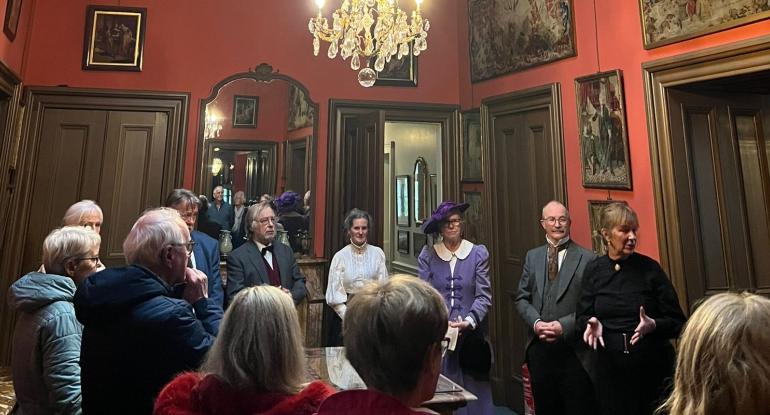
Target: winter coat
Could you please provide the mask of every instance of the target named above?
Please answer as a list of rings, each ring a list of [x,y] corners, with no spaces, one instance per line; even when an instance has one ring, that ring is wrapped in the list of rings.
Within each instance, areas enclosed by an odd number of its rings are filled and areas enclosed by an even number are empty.
[[[11,362],[15,393],[19,408],[17,414],[81,414],[80,368],[79,363],[82,327],[76,318],[72,302],[76,289],[75,283],[70,277],[33,272],[17,280],[9,289],[8,300],[18,317],[14,332]]]

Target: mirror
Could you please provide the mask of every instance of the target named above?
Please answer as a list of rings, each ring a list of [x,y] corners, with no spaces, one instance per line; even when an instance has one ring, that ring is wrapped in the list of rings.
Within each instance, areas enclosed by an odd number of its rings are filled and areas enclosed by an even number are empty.
[[[288,190],[299,194],[296,208],[292,209],[291,216],[303,215],[305,225],[298,230],[291,226],[297,235],[286,235],[296,252],[312,254],[312,216],[314,201],[312,193],[316,184],[311,179],[315,170],[315,141],[318,125],[316,117],[318,105],[310,100],[308,91],[302,84],[291,78],[273,71],[272,66],[261,64],[251,71],[232,75],[214,85],[210,96],[201,101],[198,138],[201,157],[196,177],[196,190],[211,200],[215,186],[223,186],[223,200],[232,206],[237,191],[243,191],[247,205],[257,202],[264,193],[276,198]],[[235,229],[231,229],[235,238],[243,238]],[[278,212],[280,222],[284,213]]]
[[[429,184],[429,176],[427,162],[423,157],[418,157],[415,163],[414,170],[414,199],[413,197],[414,204],[415,220],[418,226],[422,224],[423,220],[428,217],[428,198],[429,194],[428,190]]]

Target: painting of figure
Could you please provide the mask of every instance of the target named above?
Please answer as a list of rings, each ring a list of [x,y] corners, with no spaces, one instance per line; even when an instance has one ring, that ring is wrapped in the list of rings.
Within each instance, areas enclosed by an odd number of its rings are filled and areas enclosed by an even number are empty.
[[[578,116],[578,129],[581,152],[583,186],[589,188],[610,188],[631,189],[631,174],[629,162],[628,143],[621,71],[615,70],[576,79],[576,93]]]
[[[640,5],[644,47],[648,49],[719,31],[760,20],[770,18],[770,1],[766,0],[640,0]]]
[[[288,129],[289,131],[311,126],[313,125],[314,111],[313,106],[311,106],[302,90],[292,84],[289,88],[289,100],[288,104],[289,108],[288,123]]]
[[[87,9],[83,68],[90,70],[115,70],[140,71],[146,22],[146,8],[130,8],[89,5]]]
[[[472,82],[476,82],[576,55],[573,21],[573,11],[572,0],[469,0],[469,25],[471,73]]]

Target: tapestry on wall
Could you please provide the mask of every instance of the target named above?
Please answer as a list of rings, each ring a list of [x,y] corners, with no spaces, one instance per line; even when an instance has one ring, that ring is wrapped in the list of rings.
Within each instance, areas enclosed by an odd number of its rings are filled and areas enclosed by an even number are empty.
[[[644,47],[648,49],[712,33],[770,17],[770,2],[757,0],[640,0],[640,5]]]
[[[532,0],[522,1],[500,0],[469,0],[469,22],[471,77],[472,81],[476,82],[576,55],[572,0]]]
[[[289,88],[288,113],[288,130],[293,130],[312,126],[314,121],[314,110],[307,100],[303,91],[294,85],[290,85]]]
[[[582,176],[584,188],[610,188],[631,189],[631,179],[623,88],[621,71],[614,70],[575,79],[578,120],[578,128],[581,153]]]

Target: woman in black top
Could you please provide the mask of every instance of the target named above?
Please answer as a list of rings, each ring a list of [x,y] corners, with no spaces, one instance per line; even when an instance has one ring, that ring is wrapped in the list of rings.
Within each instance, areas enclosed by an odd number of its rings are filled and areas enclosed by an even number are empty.
[[[656,261],[635,251],[637,241],[638,221],[636,213],[625,204],[612,203],[603,210],[601,221],[601,232],[608,249],[607,255],[597,258],[587,265],[584,272],[583,291],[576,310],[577,327],[587,345],[596,351],[596,363],[592,375],[602,414],[651,414],[663,398],[674,369],[674,350],[669,340],[678,337],[685,320],[674,289],[665,273]]]

